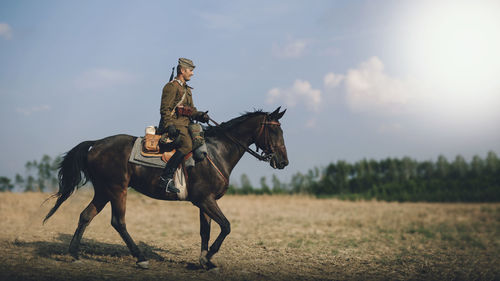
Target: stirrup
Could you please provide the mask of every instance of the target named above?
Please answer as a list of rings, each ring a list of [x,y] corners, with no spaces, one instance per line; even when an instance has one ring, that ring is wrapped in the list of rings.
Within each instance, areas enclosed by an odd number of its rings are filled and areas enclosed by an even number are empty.
[[[161,188],[165,188],[165,191],[168,193],[179,193],[180,191],[179,189],[175,187],[175,183],[173,179],[174,178],[166,178],[160,177],[160,186]]]

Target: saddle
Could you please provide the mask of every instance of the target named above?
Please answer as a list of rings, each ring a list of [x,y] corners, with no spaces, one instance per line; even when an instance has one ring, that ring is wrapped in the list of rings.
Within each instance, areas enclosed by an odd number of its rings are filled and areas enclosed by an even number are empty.
[[[145,136],[143,140],[141,154],[142,155],[146,157],[161,157],[161,158],[164,162],[168,162],[168,161],[175,152],[176,150],[174,149],[170,151],[162,151],[160,148],[160,140],[162,136],[162,135],[149,134],[145,134]],[[168,143],[172,142],[172,140],[168,139],[167,142]]]
[[[168,161],[176,151],[177,142],[179,141],[179,136],[174,140],[168,137],[167,133],[160,135],[156,135],[156,128],[152,126],[148,126],[141,146],[141,155],[145,157],[160,157],[164,162],[168,162]],[[192,156],[195,161],[201,161],[207,156],[207,149],[205,143],[203,129],[200,124],[192,123],[187,126],[193,142],[193,150],[185,156],[184,162]]]

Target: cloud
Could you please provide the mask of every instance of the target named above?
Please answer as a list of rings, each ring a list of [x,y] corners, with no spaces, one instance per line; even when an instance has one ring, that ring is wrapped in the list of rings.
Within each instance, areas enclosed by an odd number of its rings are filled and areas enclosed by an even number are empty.
[[[346,73],[345,84],[347,95],[347,101],[350,107],[356,111],[366,111],[374,108],[384,110],[398,111],[401,107],[408,103],[412,91],[410,89],[408,82],[388,76],[384,71],[384,65],[378,57],[373,57],[364,62],[356,69],[351,69]]]
[[[339,74],[329,73],[325,75],[324,80],[324,84],[325,88],[335,88],[345,79],[345,75]]]
[[[16,108],[16,112],[23,115],[28,116],[32,115],[32,114],[45,111],[49,111],[51,110],[51,106],[47,105],[39,105],[35,106],[19,108]]]
[[[268,91],[267,102],[269,104],[275,103],[281,101],[285,102],[286,105],[290,107],[294,107],[298,104],[305,104],[308,109],[314,111],[319,111],[322,99],[321,90],[312,88],[311,84],[307,81],[297,79],[294,83],[291,88],[287,89],[274,88]]]
[[[5,23],[0,23],[0,37],[2,37],[7,40],[12,38],[12,30],[9,24]]]
[[[135,82],[138,79],[133,75],[123,71],[104,68],[97,68],[86,71],[76,78],[76,84],[77,88],[82,89],[86,89],[96,90],[105,89],[121,85],[128,84]]]
[[[385,73],[383,63],[379,58],[374,56],[363,62],[356,67],[350,69],[344,74],[339,74],[331,72],[327,73],[323,79],[323,89],[315,89],[308,81],[297,79],[289,89],[275,88],[268,91],[267,98],[267,104],[271,103],[284,102],[287,106],[292,107],[303,105],[309,110],[316,113],[333,103],[338,103],[339,99],[344,99],[345,103],[350,110],[354,112],[363,112],[379,114],[383,115],[404,113],[418,108],[419,94],[423,97],[421,88],[409,80],[395,78]],[[394,127],[390,128],[386,127],[382,131],[392,130],[397,129]],[[310,123],[307,127],[311,127]]]
[[[409,81],[391,77],[384,72],[384,66],[382,62],[378,57],[374,56],[366,61],[361,63],[357,68],[349,69],[346,74],[342,74],[328,73],[324,78],[324,82],[325,88],[336,88],[343,84],[345,92],[346,101],[350,109],[356,112],[367,112],[390,113],[403,112],[415,96],[415,89]]]
[[[296,58],[300,57],[304,54],[305,50],[309,43],[308,40],[302,39],[298,39],[290,42],[289,42],[283,46],[279,46],[278,44],[274,43],[273,42],[272,50],[274,55],[279,58]]]

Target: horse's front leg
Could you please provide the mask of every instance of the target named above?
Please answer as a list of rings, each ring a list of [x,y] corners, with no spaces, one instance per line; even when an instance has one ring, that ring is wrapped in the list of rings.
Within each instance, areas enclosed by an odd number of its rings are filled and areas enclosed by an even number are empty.
[[[199,260],[202,267],[208,270],[212,268],[217,267],[207,258],[208,250],[208,245],[210,237],[211,222],[211,218],[200,209],[200,225],[201,247],[201,251],[200,258]]]
[[[210,226],[207,222],[208,230],[206,236],[206,245],[204,245],[203,238],[203,233],[202,236],[202,256],[204,256],[203,260],[208,261],[209,268],[205,267],[203,268],[209,269],[217,266],[210,262],[210,261],[214,254],[218,252],[225,238],[230,232],[230,224],[220,209],[214,198],[208,198],[200,204],[200,212],[204,212],[204,219],[208,214],[208,217],[214,220],[221,227],[221,232],[213,243],[208,251],[205,255],[203,254],[207,249],[210,230]],[[200,214],[200,220],[202,217]],[[200,258],[201,263],[202,258]],[[203,228],[203,222],[202,225]]]

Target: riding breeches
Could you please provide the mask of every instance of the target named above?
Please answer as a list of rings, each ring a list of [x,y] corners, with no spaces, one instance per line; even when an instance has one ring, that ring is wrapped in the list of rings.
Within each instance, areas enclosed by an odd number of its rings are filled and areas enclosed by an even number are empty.
[[[176,149],[179,150],[181,153],[186,154],[187,154],[192,151],[192,140],[188,130],[188,127],[186,126],[176,126],[180,133],[179,137],[180,139],[180,146]]]

